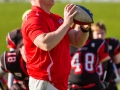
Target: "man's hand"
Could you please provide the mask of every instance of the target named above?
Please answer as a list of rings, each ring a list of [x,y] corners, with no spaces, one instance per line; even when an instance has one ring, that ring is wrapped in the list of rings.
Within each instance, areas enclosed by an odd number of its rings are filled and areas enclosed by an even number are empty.
[[[64,9],[64,23],[70,26],[73,22],[73,17],[79,12],[73,10],[76,8],[76,5],[72,4],[67,4]]]
[[[103,81],[105,82],[100,82],[96,83],[96,90],[103,90],[107,88],[108,88],[109,84],[110,83]]]

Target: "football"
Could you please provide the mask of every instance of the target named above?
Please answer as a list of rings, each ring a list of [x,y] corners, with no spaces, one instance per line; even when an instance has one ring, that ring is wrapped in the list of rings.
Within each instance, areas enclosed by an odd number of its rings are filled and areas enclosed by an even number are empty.
[[[86,8],[85,7],[80,5],[76,5],[76,9],[73,11],[78,11],[78,12],[74,17],[73,22],[77,24],[83,25],[87,25],[93,23],[93,16],[91,12]]]

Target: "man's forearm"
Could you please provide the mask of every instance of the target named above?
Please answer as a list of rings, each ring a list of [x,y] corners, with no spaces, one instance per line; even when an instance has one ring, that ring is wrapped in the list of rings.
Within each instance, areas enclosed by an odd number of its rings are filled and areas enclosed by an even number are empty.
[[[39,37],[38,35],[38,39],[35,41],[33,42],[36,43],[37,46],[46,51],[49,51],[57,45],[63,38],[67,32],[69,28],[70,27],[64,24],[62,24],[56,31],[45,34],[41,37],[42,36]]]
[[[85,25],[81,26],[77,24],[76,25],[74,29],[76,30],[74,30],[75,32],[75,37],[74,35],[75,41],[76,42],[72,42],[72,46],[73,45],[77,47],[82,47],[85,43],[89,36],[89,32],[90,26],[89,25]]]
[[[89,36],[89,32],[85,33],[80,30],[76,32],[75,43],[76,46],[78,47],[82,47],[85,43]]]

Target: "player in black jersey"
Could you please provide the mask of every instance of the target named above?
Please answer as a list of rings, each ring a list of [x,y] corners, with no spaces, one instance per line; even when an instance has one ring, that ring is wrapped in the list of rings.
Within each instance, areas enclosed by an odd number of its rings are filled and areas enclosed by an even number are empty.
[[[17,46],[22,39],[21,29],[19,28],[17,28],[15,29],[10,32],[9,31],[6,37],[7,46],[11,52],[12,51],[18,48],[17,47]],[[11,73],[8,73],[8,87],[11,88],[11,85],[12,87],[14,77],[13,76]]]
[[[106,29],[105,25],[101,22],[96,22],[98,23],[93,24],[91,28],[92,28],[93,36],[94,39],[98,39],[98,38],[105,39],[105,40],[107,42],[108,44],[109,54],[112,59],[118,70],[119,76],[120,74],[120,47],[119,40],[118,40],[114,38],[106,38],[106,39],[105,38],[106,34]],[[116,77],[114,73],[112,80],[111,78],[110,84],[108,88],[108,89],[105,90],[118,90],[117,87],[116,82],[114,80]],[[101,80],[103,80],[103,75],[105,75],[105,66],[101,65],[99,65],[99,75],[101,76]]]
[[[15,49],[17,49],[17,47],[19,43],[22,39],[21,29],[20,28],[17,28],[8,33],[6,37],[7,46],[9,48],[10,51],[16,50]],[[4,88],[11,88],[12,85],[13,83],[13,75],[10,73],[8,74],[8,83],[7,82],[5,83],[5,80],[3,80],[4,78],[0,79],[1,85],[2,86],[2,84],[6,84],[3,86]],[[8,85],[8,87],[6,87]],[[4,82],[3,81],[4,81]],[[5,86],[5,87],[4,87]]]
[[[8,47],[10,51],[15,51],[13,50],[17,49],[17,46],[22,39],[21,28],[17,28],[8,33],[6,37],[7,47]],[[10,72],[8,75],[8,87],[10,88],[12,86],[13,82],[13,76]],[[26,15],[32,10],[29,9],[25,11],[22,16],[22,21],[26,16]]]
[[[24,52],[24,48],[22,40],[21,40],[19,44],[17,45],[18,47],[19,48],[13,51],[7,51],[2,54],[0,58],[0,64],[1,62],[0,71],[0,77],[1,77],[7,73],[9,72],[13,74],[14,78],[13,86],[12,86],[10,90],[29,90],[28,87],[28,76],[26,68],[25,60],[26,60]]]
[[[68,82],[69,82],[69,90],[102,90],[108,87],[109,83],[108,83],[112,76],[113,71],[113,67],[112,62],[110,59],[111,59],[108,53],[108,47],[106,43],[105,44],[105,40],[99,39],[95,40],[91,38],[91,34],[90,33],[90,37],[87,41],[85,45],[81,48],[77,49],[77,50],[73,55],[71,62],[71,70]],[[100,81],[99,76],[97,72],[97,67],[100,62],[103,63],[107,62],[109,63],[107,67],[107,72],[108,70],[106,77],[104,81]],[[78,28],[80,28],[80,26],[78,25],[75,26]],[[108,75],[110,74],[111,76]]]

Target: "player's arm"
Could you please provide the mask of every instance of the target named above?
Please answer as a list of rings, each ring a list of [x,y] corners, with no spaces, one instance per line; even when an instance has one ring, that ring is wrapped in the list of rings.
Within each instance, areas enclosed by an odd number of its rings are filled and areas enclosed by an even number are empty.
[[[104,75],[105,73],[105,77],[104,81],[109,82],[110,82],[110,81],[112,77],[114,72],[113,63],[111,59],[108,59],[110,60],[106,60],[106,61],[102,63],[106,66],[104,66],[105,68],[105,72]]]
[[[111,40],[113,51],[113,61],[115,64],[119,64],[120,62],[120,44],[119,40],[115,39]]]
[[[109,55],[108,44],[104,41],[106,40],[103,40],[98,50],[99,62],[102,63],[110,59],[111,59]]]
[[[101,64],[102,63],[106,63],[107,61],[107,64],[105,68],[106,68],[106,73],[107,71],[106,75],[105,80],[107,82],[109,82],[112,77],[114,72],[113,63],[109,55],[108,46],[108,45],[104,40],[99,50],[99,55]]]
[[[113,56],[114,63],[117,65],[118,64],[120,64],[120,51],[119,53]]]
[[[105,67],[105,71],[104,75],[105,77],[103,82],[98,82],[97,85],[97,90],[103,89],[107,88],[112,77],[114,72],[113,63],[109,55],[108,48],[108,47],[107,43],[104,42],[101,46],[99,50],[99,53],[100,63],[104,64],[105,66],[104,69]],[[105,65],[105,64],[106,64],[107,65]]]
[[[113,57],[113,59],[118,71],[119,76],[120,74],[120,53],[119,53]]]
[[[105,76],[104,74],[105,78],[104,81],[109,82],[110,81],[112,77],[114,72],[113,63],[109,55],[108,56],[102,59],[101,62],[104,66],[105,70],[105,74],[104,72]]]
[[[120,74],[120,44],[118,40],[117,40],[115,45],[114,46],[114,51],[113,55],[114,53],[113,57],[113,61],[115,64],[117,68],[119,76]],[[113,44],[114,44],[114,43],[113,42]]]
[[[100,80],[96,85],[96,89],[98,90],[102,90],[108,88],[110,80],[111,80],[114,72],[113,63],[111,59],[106,60],[104,59],[106,61],[102,62],[102,63],[105,69],[104,74],[104,78],[102,79],[105,79],[101,82]]]
[[[109,55],[109,54],[106,53],[105,57],[99,61],[101,62],[99,63],[103,63],[111,59]]]

